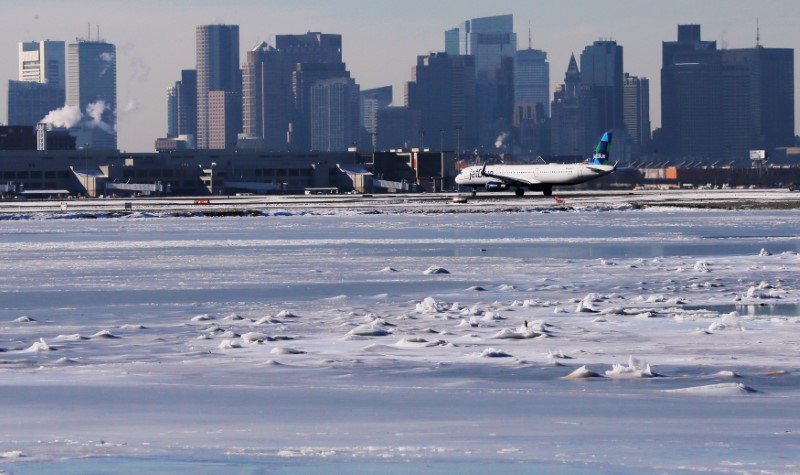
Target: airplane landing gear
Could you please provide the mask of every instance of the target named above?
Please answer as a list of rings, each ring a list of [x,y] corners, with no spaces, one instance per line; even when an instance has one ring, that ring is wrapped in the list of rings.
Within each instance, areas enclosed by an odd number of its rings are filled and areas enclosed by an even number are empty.
[[[515,195],[519,197],[523,196],[524,194],[524,189],[520,188],[516,188],[515,191]]]
[[[543,190],[543,195],[546,196],[552,196],[552,195],[553,192],[552,187],[548,187]]]
[[[476,188],[472,188],[471,195],[471,196],[476,197],[477,195],[477,190]]]

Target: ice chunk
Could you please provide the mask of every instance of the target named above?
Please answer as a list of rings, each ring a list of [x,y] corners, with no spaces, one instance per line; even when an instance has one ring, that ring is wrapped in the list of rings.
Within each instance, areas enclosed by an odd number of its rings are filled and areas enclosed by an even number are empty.
[[[611,370],[606,371],[605,374],[607,377],[620,379],[633,378],[648,378],[660,376],[652,372],[651,367],[646,362],[630,356],[629,361],[627,366],[619,364],[614,364]]]
[[[424,274],[432,275],[433,274],[451,274],[448,270],[438,266],[433,265],[424,271]]]
[[[423,301],[417,304],[415,310],[420,313],[439,313],[444,311],[441,305],[437,303],[435,299],[431,297],[426,297]]]
[[[507,328],[501,330],[491,337],[497,339],[530,339],[542,336],[542,333],[537,332],[532,329],[511,329]]]
[[[48,343],[41,337],[38,342],[33,343],[30,347],[23,351],[26,352],[48,352],[54,350],[54,348],[48,345]]]
[[[720,383],[714,384],[676,389],[666,390],[664,392],[708,396],[735,396],[755,393],[759,392],[753,388],[740,383]]]
[[[588,369],[585,365],[583,365],[572,372],[568,375],[563,378],[566,379],[583,379],[598,378],[602,378],[601,375]]]
[[[258,332],[249,332],[242,335],[241,334],[241,338],[244,342],[249,343],[263,343],[268,338],[265,334]]]
[[[501,358],[510,357],[513,356],[501,350],[496,349],[492,348],[485,348],[480,355],[480,357],[495,358]]]
[[[305,354],[306,352],[298,349],[285,347],[276,347],[271,350],[269,354],[278,355],[294,355]]]

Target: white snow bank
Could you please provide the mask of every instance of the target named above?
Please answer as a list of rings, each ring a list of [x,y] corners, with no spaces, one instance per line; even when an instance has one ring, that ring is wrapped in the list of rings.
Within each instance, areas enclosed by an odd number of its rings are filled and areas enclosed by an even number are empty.
[[[512,355],[501,350],[493,348],[486,348],[480,353],[479,357],[496,358],[500,358],[511,357]]]
[[[426,297],[423,301],[417,304],[416,305],[415,311],[419,313],[439,313],[444,311],[443,307],[432,297]]]
[[[424,271],[424,274],[430,275],[437,274],[447,274],[451,273],[448,270],[438,266],[433,265]]]
[[[271,316],[265,316],[255,321],[254,324],[258,325],[269,324],[278,324],[282,323],[282,321]]]
[[[708,264],[705,260],[701,260],[701,261],[696,262],[694,266],[694,270],[697,272],[704,273],[710,272],[708,268]]]
[[[90,336],[90,338],[95,338],[112,339],[121,338],[117,336],[112,334],[109,330],[101,330]]]
[[[740,383],[720,383],[714,384],[667,390],[664,392],[694,395],[709,396],[735,396],[756,393],[759,391]]]
[[[224,339],[218,346],[218,348],[223,350],[230,349],[235,349],[240,348],[242,347],[240,343],[234,340],[230,339]]]
[[[648,378],[660,376],[659,374],[653,373],[649,364],[630,355],[629,361],[627,366],[619,364],[614,364],[611,370],[604,371],[607,377],[618,379],[625,379]]]
[[[741,376],[737,373],[733,371],[727,370],[723,370],[711,375],[711,377],[726,378],[740,378]]]
[[[278,355],[294,355],[305,354],[306,352],[298,349],[286,347],[276,347],[271,350],[269,354]]]
[[[237,314],[232,314],[223,318],[223,321],[232,322],[244,320],[245,319]]]
[[[391,332],[386,330],[380,323],[373,322],[371,323],[360,325],[354,328],[347,333],[347,336],[386,336],[391,334]]]
[[[55,340],[60,341],[76,341],[88,339],[88,337],[81,336],[80,334],[61,334],[56,337],[55,336]]]
[[[577,313],[597,313],[597,310],[594,309],[591,305],[591,304],[582,300],[582,301],[578,302],[578,304],[575,311]]]
[[[241,335],[241,339],[246,343],[263,343],[268,337],[264,333],[256,332],[249,332]]]
[[[535,329],[521,327],[523,328],[512,329],[508,328],[500,330],[494,335],[490,338],[497,339],[528,339],[537,338],[543,334],[534,330]]]

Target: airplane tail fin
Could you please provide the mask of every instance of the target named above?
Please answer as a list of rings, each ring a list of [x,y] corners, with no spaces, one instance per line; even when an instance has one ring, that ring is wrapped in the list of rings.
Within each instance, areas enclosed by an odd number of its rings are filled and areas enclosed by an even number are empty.
[[[604,133],[604,134],[597,146],[594,154],[589,160],[589,164],[602,165],[608,165],[609,161],[610,149],[612,137],[612,133],[613,132],[609,131]]]

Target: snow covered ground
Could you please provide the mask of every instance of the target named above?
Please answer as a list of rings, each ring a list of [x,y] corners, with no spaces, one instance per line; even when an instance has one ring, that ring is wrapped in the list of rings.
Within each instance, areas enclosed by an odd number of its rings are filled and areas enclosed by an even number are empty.
[[[82,473],[799,473],[800,436],[800,213],[796,210],[719,210],[632,206],[623,194],[599,200],[575,194],[563,210],[543,200],[471,203],[469,212],[459,205],[392,203],[378,215],[353,204],[315,209],[272,205],[257,217],[170,217],[142,212],[104,219],[54,219],[74,216],[42,212],[0,221],[0,408],[0,473]]]

